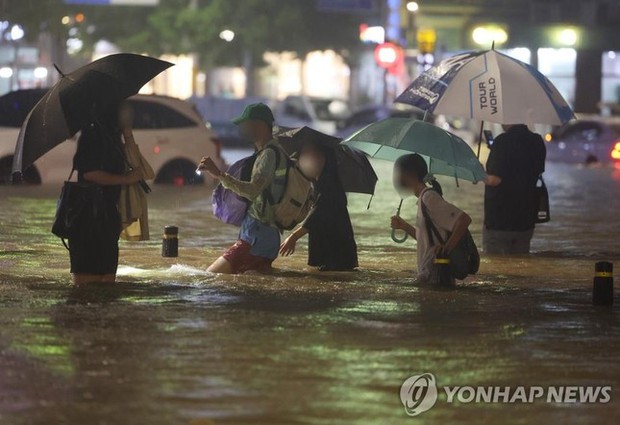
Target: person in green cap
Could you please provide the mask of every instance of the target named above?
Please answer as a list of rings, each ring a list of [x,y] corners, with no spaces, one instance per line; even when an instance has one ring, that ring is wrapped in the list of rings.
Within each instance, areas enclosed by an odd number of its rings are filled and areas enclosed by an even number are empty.
[[[203,158],[199,168],[219,180],[224,187],[249,200],[250,205],[240,231],[238,241],[231,247],[208,268],[208,272],[230,274],[235,274],[253,271],[268,273],[272,271],[272,262],[277,258],[280,245],[280,232],[275,223],[275,216],[272,204],[267,200],[272,187],[285,184],[281,181],[286,174],[287,160],[285,152],[273,136],[274,117],[269,107],[261,102],[246,107],[241,116],[232,121],[240,127],[242,137],[253,143],[257,153],[249,181],[239,180],[220,170],[210,157]]]

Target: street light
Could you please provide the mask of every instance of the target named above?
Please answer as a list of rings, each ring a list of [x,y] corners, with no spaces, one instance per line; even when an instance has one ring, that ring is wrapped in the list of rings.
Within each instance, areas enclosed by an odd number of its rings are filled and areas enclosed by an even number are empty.
[[[567,28],[562,30],[558,34],[558,40],[562,45],[567,46],[573,46],[577,43],[578,39],[578,34],[576,30],[572,28]]]
[[[227,29],[224,30],[220,32],[219,37],[223,40],[227,42],[230,42],[234,40],[235,36],[235,35],[234,31]]]
[[[0,78],[10,79],[13,75],[13,71],[11,67],[3,67],[1,68],[0,69]]]
[[[21,40],[24,36],[25,34],[23,29],[20,25],[16,24],[12,26],[12,27],[9,34],[10,40],[15,41]]]
[[[406,6],[407,10],[412,13],[416,13],[419,9],[419,5],[418,3],[414,1],[411,1],[406,4]]]
[[[34,77],[37,79],[43,79],[47,78],[48,72],[47,68],[43,67],[38,67],[34,69]]]
[[[508,39],[508,35],[506,30],[498,26],[491,25],[489,26],[480,26],[475,28],[472,33],[472,38],[475,43],[482,46],[489,47],[493,44],[500,45],[506,43]]]

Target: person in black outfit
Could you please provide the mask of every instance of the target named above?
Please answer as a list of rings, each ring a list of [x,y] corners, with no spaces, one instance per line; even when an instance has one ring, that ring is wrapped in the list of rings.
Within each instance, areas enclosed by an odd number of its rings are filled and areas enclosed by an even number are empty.
[[[537,212],[536,187],[538,177],[545,171],[546,149],[542,136],[530,131],[525,124],[504,126],[505,133],[498,136],[492,145],[487,163],[487,177],[485,191],[485,215],[483,233],[483,247],[486,254],[529,254],[531,240],[533,236]]]
[[[114,283],[118,264],[118,241],[121,231],[121,221],[117,206],[122,185],[134,184],[142,178],[139,170],[134,170],[127,175],[121,136],[121,123],[128,121],[124,116],[130,112],[122,106],[114,108],[105,114],[99,113],[97,118],[82,129],[73,163],[74,168],[78,174],[78,182],[93,184],[95,189],[90,191],[91,195],[85,200],[87,204],[77,219],[76,226],[78,230],[68,238],[72,276],[74,284],[79,286],[88,283]]]
[[[347,197],[339,179],[336,159],[331,148],[307,142],[303,147],[300,156],[300,167],[305,174],[315,180],[316,200],[315,204],[309,215],[300,226],[282,243],[280,251],[281,255],[286,256],[294,254],[296,243],[303,235],[309,234],[309,251],[308,266],[318,267],[320,271],[350,271],[358,266],[357,247],[347,207]]]

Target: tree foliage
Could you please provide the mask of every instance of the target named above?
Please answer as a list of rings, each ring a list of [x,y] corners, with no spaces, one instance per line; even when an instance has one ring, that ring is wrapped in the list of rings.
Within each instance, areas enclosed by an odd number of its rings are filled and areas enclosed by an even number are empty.
[[[333,49],[341,52],[355,48],[359,44],[358,36],[359,16],[340,14],[322,13],[316,10],[316,0],[161,0],[158,7],[102,6],[71,6],[64,4],[62,0],[0,0],[0,10],[4,16],[23,25],[31,37],[43,30],[59,33],[67,38],[70,26],[62,25],[61,20],[64,15],[72,16],[81,11],[85,16],[84,22],[73,24],[88,50],[98,39],[106,39],[120,46],[123,50],[141,52],[156,55],[164,53],[198,53],[205,65],[241,64],[245,55],[249,55],[256,60],[266,51],[292,51],[302,55],[316,49]],[[219,34],[224,28],[235,32],[235,39],[231,43],[220,39]]]

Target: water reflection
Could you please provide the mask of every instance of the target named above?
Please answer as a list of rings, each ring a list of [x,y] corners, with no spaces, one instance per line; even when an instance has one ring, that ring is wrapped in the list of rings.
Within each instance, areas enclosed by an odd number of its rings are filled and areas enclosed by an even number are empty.
[[[54,423],[65,424],[361,424],[408,423],[397,394],[402,382],[413,373],[435,372],[440,385],[620,385],[617,354],[620,349],[619,316],[616,309],[592,308],[590,289],[594,262],[600,259],[618,260],[620,184],[612,168],[586,169],[550,165],[547,180],[551,193],[553,221],[538,228],[533,247],[539,254],[533,257],[483,258],[481,273],[450,292],[409,285],[415,265],[414,244],[395,245],[390,242],[387,220],[398,202],[390,183],[390,164],[377,162],[381,185],[370,210],[366,210],[367,196],[351,196],[351,212],[359,242],[361,271],[323,274],[306,270],[303,247],[298,256],[276,262],[279,271],[273,276],[213,276],[203,271],[236,236],[236,229],[221,225],[211,217],[209,193],[203,188],[156,188],[151,199],[152,242],[122,244],[118,286],[75,290],[69,286],[68,257],[60,242],[49,233],[58,188],[2,188],[0,274],[0,422],[10,424]],[[414,420],[424,423],[453,423],[467,418],[477,423],[503,423],[508,414],[524,423],[571,422],[607,423],[620,409],[614,397],[609,405],[447,405],[440,400],[435,408]],[[459,188],[445,180],[446,196],[473,215],[473,235],[480,238],[482,188],[465,183]],[[181,227],[179,259],[161,259],[157,230],[170,223]],[[415,202],[408,199],[404,214],[413,217]]]

